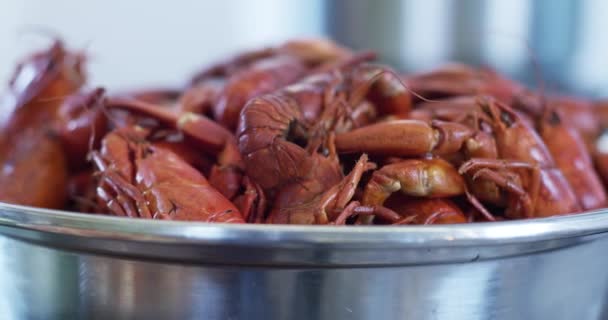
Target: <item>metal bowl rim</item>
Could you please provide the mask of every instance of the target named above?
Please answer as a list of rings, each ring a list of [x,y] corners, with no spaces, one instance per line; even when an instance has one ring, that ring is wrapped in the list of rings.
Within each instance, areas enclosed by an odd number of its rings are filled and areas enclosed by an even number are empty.
[[[37,208],[8,204],[0,202],[0,225],[38,231],[108,239],[171,243],[184,243],[282,246],[291,245],[329,245],[347,247],[403,247],[477,245],[479,246],[538,241],[590,235],[608,231],[608,208],[582,214],[525,220],[453,225],[401,226],[321,226],[226,224],[136,219],[77,213]]]

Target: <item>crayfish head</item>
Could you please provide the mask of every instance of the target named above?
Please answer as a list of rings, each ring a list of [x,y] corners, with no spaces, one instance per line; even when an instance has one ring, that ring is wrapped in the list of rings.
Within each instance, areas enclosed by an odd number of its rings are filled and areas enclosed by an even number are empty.
[[[32,55],[20,63],[10,80],[9,86],[13,94],[17,95],[17,107],[23,106],[29,103],[34,99],[38,97],[43,96],[49,100],[62,98],[72,93],[82,86],[85,81],[84,68],[83,69],[84,55],[80,53],[73,53],[66,50],[62,42],[58,39],[53,42],[50,48]]]
[[[54,124],[54,128],[62,143],[65,152],[68,158],[71,169],[77,169],[86,165],[86,161],[87,153],[91,150],[97,148],[101,139],[106,134],[108,117],[103,113],[104,93],[104,88],[98,88],[88,92],[82,92],[72,95],[65,100],[58,109],[56,122]]]
[[[503,131],[509,128],[514,125],[517,120],[515,117],[514,112],[506,109],[506,106],[500,103],[493,98],[489,96],[480,96],[477,102],[482,114],[486,116],[491,123],[489,123],[492,128],[497,132]]]

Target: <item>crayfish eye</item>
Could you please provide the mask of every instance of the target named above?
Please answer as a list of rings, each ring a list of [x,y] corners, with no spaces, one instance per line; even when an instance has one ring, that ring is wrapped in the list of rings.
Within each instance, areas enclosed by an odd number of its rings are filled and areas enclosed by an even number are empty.
[[[50,59],[47,64],[46,67],[46,71],[50,71],[54,69],[57,64],[55,60],[56,59]]]
[[[559,125],[561,122],[561,120],[559,116],[556,111],[551,111],[548,117],[548,120],[549,124],[554,125]]]
[[[514,120],[511,115],[506,112],[502,111],[500,115],[500,119],[508,126],[509,126],[513,125],[514,121]]]
[[[318,150],[323,156],[328,157],[330,154],[329,149],[324,147],[319,147],[319,150]]]
[[[286,134],[286,140],[296,144],[299,146],[304,147],[306,146],[308,142],[306,129],[301,123],[296,120],[293,120],[289,122]]]
[[[143,148],[142,149],[142,157],[145,158],[149,156],[154,154],[156,152],[153,149],[148,146],[147,146]]]
[[[49,56],[45,66],[44,67],[44,71],[46,72],[50,72],[54,70],[58,67],[59,62],[62,57],[59,53],[54,53]]]

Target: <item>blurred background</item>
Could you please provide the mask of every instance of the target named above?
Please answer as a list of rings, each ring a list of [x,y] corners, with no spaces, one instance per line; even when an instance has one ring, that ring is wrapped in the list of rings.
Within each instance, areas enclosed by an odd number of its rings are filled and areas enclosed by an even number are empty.
[[[198,68],[241,50],[275,44],[293,37],[327,36],[357,49],[374,48],[380,53],[382,60],[406,71],[425,70],[449,61],[461,61],[477,65],[490,65],[514,78],[532,85],[536,83],[533,59],[538,61],[544,81],[553,89],[599,97],[608,97],[608,42],[602,35],[607,23],[608,1],[600,0],[423,0],[368,0],[234,0],[210,1],[178,0],[174,1],[116,0],[73,1],[69,0],[0,0],[0,79],[5,84],[20,56],[37,47],[47,45],[48,39],[31,30],[35,28],[47,28],[60,34],[72,48],[85,48],[91,54],[90,71],[92,83],[114,88],[126,88],[180,84]]]

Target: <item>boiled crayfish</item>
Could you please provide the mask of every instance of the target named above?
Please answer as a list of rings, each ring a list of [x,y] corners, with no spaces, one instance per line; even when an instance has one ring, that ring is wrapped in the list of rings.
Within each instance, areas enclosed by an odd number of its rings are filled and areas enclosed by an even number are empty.
[[[454,224],[545,217],[578,213],[607,206],[605,186],[608,182],[607,102],[536,92],[491,70],[452,63],[424,73],[402,74],[389,67],[373,63],[375,53],[356,52],[325,39],[292,40],[278,46],[245,52],[198,71],[183,87],[153,88],[114,93],[101,87],[85,88],[84,53],[68,51],[60,40],[20,63],[2,101],[0,119],[0,200],[13,203],[136,218],[180,220],[225,223],[377,225]]]

